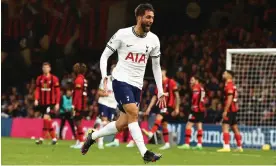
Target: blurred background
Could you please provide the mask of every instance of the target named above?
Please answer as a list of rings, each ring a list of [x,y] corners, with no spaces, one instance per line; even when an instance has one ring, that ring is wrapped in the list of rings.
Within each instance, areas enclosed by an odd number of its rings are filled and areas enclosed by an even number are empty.
[[[97,91],[100,80],[99,59],[107,41],[120,28],[131,26],[135,24],[134,10],[137,5],[145,1],[135,0],[1,0],[1,70],[2,78],[1,109],[2,117],[19,117],[36,118],[40,116],[34,112],[33,106],[34,100],[35,79],[41,72],[41,65],[45,60],[52,64],[52,73],[58,76],[63,89],[71,85],[74,79],[72,67],[75,62],[83,62],[87,64],[89,69],[87,75],[89,86],[87,119],[95,119],[98,111],[97,98]],[[202,76],[206,82],[208,102],[205,122],[213,124],[219,123],[222,109],[223,91],[222,73],[225,69],[226,53],[226,48],[276,48],[276,0],[175,0],[171,1],[163,0],[150,0],[155,9],[155,21],[152,28],[152,32],[156,33],[160,38],[162,53],[161,64],[168,69],[168,76],[175,79],[178,84],[181,100],[180,115],[174,121],[186,122],[189,113],[191,96],[189,85],[189,80],[192,75],[198,74]],[[155,85],[151,69],[151,63],[148,63],[143,90],[143,99],[141,105],[141,112],[146,109],[154,92]],[[113,55],[109,61],[109,65],[116,63],[117,55]],[[259,122],[244,121],[244,124],[258,124]],[[269,119],[273,119],[276,114],[271,114]]]

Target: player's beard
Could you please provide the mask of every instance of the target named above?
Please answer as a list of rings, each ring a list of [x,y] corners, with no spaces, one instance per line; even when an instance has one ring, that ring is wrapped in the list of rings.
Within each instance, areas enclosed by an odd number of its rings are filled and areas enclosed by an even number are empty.
[[[148,31],[149,33],[150,29],[151,25],[147,26],[147,24],[143,23],[142,22],[141,26],[143,30],[143,32],[147,33]]]

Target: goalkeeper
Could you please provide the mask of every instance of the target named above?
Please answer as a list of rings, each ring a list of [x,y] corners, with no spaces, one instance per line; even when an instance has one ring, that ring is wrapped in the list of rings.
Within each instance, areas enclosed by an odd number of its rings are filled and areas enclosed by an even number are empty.
[[[222,124],[222,128],[224,144],[223,148],[218,150],[218,152],[230,152],[230,139],[229,128],[231,127],[235,135],[235,137],[237,144],[237,151],[239,152],[243,152],[242,146],[241,144],[242,140],[237,123],[237,119],[236,118],[238,110],[237,100],[237,96],[238,96],[236,87],[234,84],[232,78],[233,80],[234,75],[233,71],[227,70],[223,73],[223,79],[225,80],[224,97],[225,95],[224,111],[222,117],[223,119]]]

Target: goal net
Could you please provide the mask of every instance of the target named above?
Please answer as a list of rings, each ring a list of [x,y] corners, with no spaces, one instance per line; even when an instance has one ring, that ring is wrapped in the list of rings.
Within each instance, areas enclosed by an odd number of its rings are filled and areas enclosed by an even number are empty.
[[[276,149],[276,49],[227,49],[226,69],[232,70],[235,74],[234,81],[238,91],[238,100],[239,110],[238,115],[239,125],[243,140],[243,146],[249,148],[261,148],[265,144],[269,144],[274,149]],[[231,136],[231,145],[236,144],[232,133]]]

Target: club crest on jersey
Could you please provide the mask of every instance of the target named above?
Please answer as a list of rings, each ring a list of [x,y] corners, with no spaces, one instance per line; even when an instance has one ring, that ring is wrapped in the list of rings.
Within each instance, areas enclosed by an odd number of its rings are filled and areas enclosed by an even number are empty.
[[[131,60],[133,62],[142,63],[146,63],[146,58],[145,54],[142,54],[129,52],[125,59],[126,60]]]

